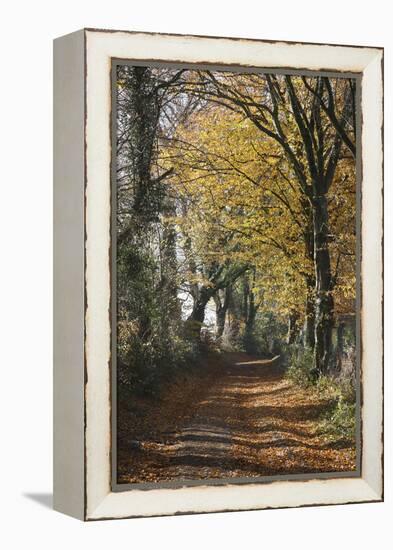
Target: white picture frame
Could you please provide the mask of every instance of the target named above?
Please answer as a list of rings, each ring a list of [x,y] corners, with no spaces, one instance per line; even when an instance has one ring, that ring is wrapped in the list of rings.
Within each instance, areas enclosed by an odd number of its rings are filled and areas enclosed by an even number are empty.
[[[54,386],[54,509],[83,520],[135,517],[379,501],[383,499],[383,265],[382,247],[383,233],[383,52],[381,48],[281,42],[85,29],[54,40],[54,157],[55,220],[54,251],[55,275]],[[361,203],[361,339],[362,343],[361,364],[362,401],[361,406],[361,470],[359,477],[301,480],[279,480],[266,483],[255,482],[242,485],[198,486],[176,488],[132,489],[120,492],[111,490],[111,253],[111,59],[207,64],[224,67],[239,66],[283,70],[348,72],[361,74],[361,138],[362,160]]]

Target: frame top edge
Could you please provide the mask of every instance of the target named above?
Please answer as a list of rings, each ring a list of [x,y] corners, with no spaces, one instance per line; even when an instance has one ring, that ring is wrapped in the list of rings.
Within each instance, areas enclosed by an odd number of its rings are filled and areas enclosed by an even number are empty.
[[[348,48],[374,50],[377,52],[384,52],[384,46],[374,46],[355,44],[330,43],[287,40],[281,39],[252,38],[228,36],[207,35],[172,33],[153,31],[125,30],[126,29],[108,29],[89,27],[82,29],[85,33],[103,34],[114,33],[128,34],[133,35],[158,36],[178,38],[193,38],[200,39],[223,40],[228,40],[238,42],[245,42],[271,44],[283,44],[291,46],[327,46],[341,48]]]

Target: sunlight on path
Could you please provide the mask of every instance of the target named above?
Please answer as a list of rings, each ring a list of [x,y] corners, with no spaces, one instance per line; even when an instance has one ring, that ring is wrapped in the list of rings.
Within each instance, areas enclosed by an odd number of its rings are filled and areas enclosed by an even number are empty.
[[[279,474],[339,471],[348,471],[355,468],[355,450],[344,442],[336,447],[316,434],[319,417],[327,405],[284,378],[278,356],[271,360],[251,357],[238,353],[226,354],[226,362],[210,386],[206,388],[203,398],[189,405],[190,414],[178,428],[147,439],[138,450],[129,449],[130,471],[134,473],[125,477],[128,481],[249,477],[256,477]]]

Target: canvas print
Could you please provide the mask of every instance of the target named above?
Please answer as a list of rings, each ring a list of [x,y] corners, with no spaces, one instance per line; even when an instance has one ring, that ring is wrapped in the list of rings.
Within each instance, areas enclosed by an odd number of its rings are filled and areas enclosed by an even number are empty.
[[[114,63],[112,83],[112,297],[114,481],[120,486],[144,484],[231,483],[295,476],[351,476],[359,474],[359,291],[359,148],[357,144],[359,86],[355,75],[297,73],[285,74],[242,69],[139,64],[123,61]]]

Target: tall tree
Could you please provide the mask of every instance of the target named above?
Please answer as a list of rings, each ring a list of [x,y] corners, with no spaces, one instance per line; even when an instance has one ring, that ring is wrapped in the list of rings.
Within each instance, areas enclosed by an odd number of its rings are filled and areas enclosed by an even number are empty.
[[[322,373],[327,371],[330,359],[332,335],[334,306],[332,293],[334,284],[331,266],[329,248],[330,233],[327,195],[333,180],[340,157],[343,140],[343,132],[338,129],[345,128],[354,111],[353,96],[353,83],[346,79],[333,79],[329,80],[330,88],[325,86],[325,81],[320,77],[309,79],[289,76],[281,77],[270,75],[261,75],[243,76],[243,85],[233,86],[235,75],[218,76],[216,72],[199,73],[199,81],[194,82],[194,88],[202,95],[244,115],[263,133],[279,144],[292,170],[300,190],[304,195],[304,201],[309,203],[313,242],[313,259],[315,275],[314,298],[315,302],[314,355],[315,368]],[[323,99],[326,94],[330,95],[328,101],[335,103],[334,113],[338,112],[338,125],[326,124],[327,115]],[[332,88],[332,83],[335,88],[334,93],[330,93]]]
[[[179,309],[174,278],[176,270],[176,236],[170,224],[164,222],[163,217],[168,215],[172,208],[171,199],[166,196],[164,182],[172,170],[162,170],[158,162],[158,148],[160,136],[168,129],[163,120],[163,113],[167,101],[172,101],[178,93],[177,88],[183,71],[171,71],[139,66],[125,66],[118,66],[117,82],[117,291],[118,334],[120,355],[118,364],[124,365],[125,377],[133,375],[130,363],[134,366],[133,370],[155,368],[163,349],[168,349],[172,346],[170,336],[179,316]]]

